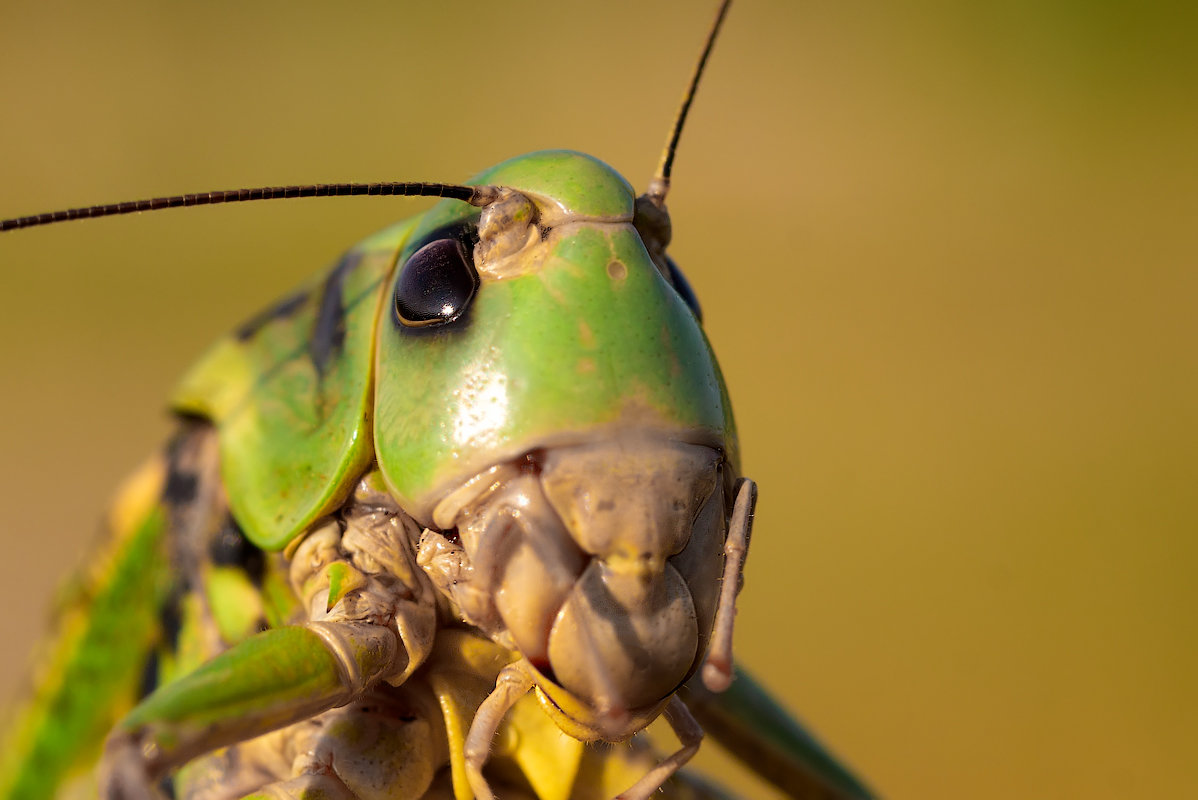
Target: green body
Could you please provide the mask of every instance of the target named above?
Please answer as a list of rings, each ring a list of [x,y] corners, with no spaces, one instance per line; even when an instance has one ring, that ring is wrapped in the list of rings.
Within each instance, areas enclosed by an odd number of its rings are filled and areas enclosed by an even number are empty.
[[[161,639],[159,611],[165,601],[172,577],[164,570],[167,523],[158,499],[164,480],[163,464],[156,459],[135,476],[123,491],[109,523],[108,538],[96,552],[91,567],[68,585],[58,611],[56,638],[40,659],[36,689],[15,719],[0,755],[0,798],[30,798],[52,796],[54,789],[72,779],[85,781],[106,733],[136,701],[147,657]]]
[[[206,452],[202,433],[189,439],[196,461],[211,464],[211,479],[178,453],[150,468],[142,490],[125,498],[110,557],[99,565],[84,608],[68,620],[57,657],[7,750],[0,797],[48,797],[74,768],[95,756],[102,733],[133,702],[147,657],[157,652],[159,688],[121,722],[121,731],[152,732],[158,750],[169,751],[177,741],[219,745],[344,704],[349,697],[319,638],[293,624],[304,616],[285,580],[285,549],[316,520],[340,507],[373,461],[403,510],[425,526],[442,494],[489,466],[537,448],[633,428],[719,449],[737,471],[736,435],[723,379],[698,321],[646,250],[634,222],[634,194],[626,181],[604,164],[584,155],[554,150],[513,159],[475,178],[532,196],[551,227],[533,269],[502,279],[485,278],[464,318],[441,329],[403,329],[389,311],[397,270],[429,232],[480,215],[478,210],[451,200],[359,243],[329,272],[219,342],[183,380],[172,402],[175,410],[215,425],[220,458]],[[773,772],[810,775],[834,797],[866,797],[867,793],[750,681],[757,704],[743,707],[713,696],[703,712],[720,721],[716,736],[736,741],[746,752],[769,747]],[[262,568],[214,563],[215,547],[230,511]],[[435,675],[435,658],[403,688],[418,708],[425,684],[445,709],[454,687]],[[524,759],[550,735],[526,726]],[[181,621],[178,636],[164,635],[164,608]],[[348,577],[330,574],[330,606]],[[429,716],[454,742],[453,719]],[[371,652],[355,654],[359,669],[369,673]]]

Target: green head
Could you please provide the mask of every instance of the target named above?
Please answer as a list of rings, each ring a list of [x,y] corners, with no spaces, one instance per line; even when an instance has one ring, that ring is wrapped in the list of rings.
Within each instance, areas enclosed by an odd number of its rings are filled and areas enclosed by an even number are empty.
[[[379,312],[375,372],[374,440],[379,467],[404,508],[428,525],[435,505],[460,483],[495,464],[518,459],[537,450],[635,430],[681,442],[708,445],[735,459],[735,435],[723,380],[699,322],[676,269],[661,254],[664,247],[662,217],[652,215],[621,176],[597,159],[571,151],[546,151],[511,159],[475,177],[473,183],[497,185],[511,192],[482,210],[447,200],[422,217],[398,254],[397,266]],[[418,305],[432,303],[431,324],[403,317],[420,315]]]
[[[222,475],[234,513],[254,544],[281,550],[316,519],[340,506],[359,475],[376,460],[393,492],[412,516],[429,525],[434,506],[462,481],[496,464],[511,462],[538,450],[631,432],[712,447],[735,466],[736,441],[723,381],[697,319],[697,305],[677,268],[664,255],[669,219],[645,199],[635,199],[628,183],[603,163],[581,154],[557,151],[530,154],[501,164],[477,177],[488,199],[472,205],[451,199],[360,243],[331,271],[221,340],[184,379],[172,401],[178,411],[210,418],[220,427]]]
[[[618,739],[644,726],[700,662],[712,627],[732,485],[739,473],[735,433],[725,387],[684,278],[665,254],[670,224],[659,199],[636,198],[627,182],[603,163],[582,154],[554,150],[516,158],[476,177],[483,200],[446,202],[359,244],[324,278],[256,318],[221,343],[189,375],[175,396],[176,409],[214,419],[220,429],[222,475],[233,513],[253,543],[282,550],[318,518],[336,510],[373,461],[403,510],[429,529],[419,543],[421,566],[437,587],[454,601],[464,620],[523,655],[537,677],[541,701],[571,736]]]

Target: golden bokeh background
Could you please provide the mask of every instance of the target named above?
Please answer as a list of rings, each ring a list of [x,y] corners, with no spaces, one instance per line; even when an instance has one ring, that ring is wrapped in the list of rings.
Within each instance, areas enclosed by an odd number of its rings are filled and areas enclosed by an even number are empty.
[[[675,255],[699,293],[738,411],[747,469],[763,490],[739,621],[738,652],[821,736],[887,798],[1173,797],[1198,795],[1198,536],[1198,13],[1158,4],[1056,2],[856,4],[742,0],[733,10],[681,146],[674,189]],[[0,217],[191,190],[330,180],[456,180],[517,153],[562,146],[597,154],[644,187],[709,19],[708,3],[126,3],[48,2],[0,9]],[[162,398],[205,345],[373,230],[423,207],[418,201],[359,199],[190,210],[61,226],[0,236],[4,547],[3,694],[15,693],[57,582],[82,559],[112,487],[168,433]],[[709,746],[702,761],[756,798],[776,795],[730,772]]]

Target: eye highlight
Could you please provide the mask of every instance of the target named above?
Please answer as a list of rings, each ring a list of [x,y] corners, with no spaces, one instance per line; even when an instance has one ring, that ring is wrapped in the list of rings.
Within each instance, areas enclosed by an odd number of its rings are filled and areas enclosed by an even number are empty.
[[[457,238],[441,238],[428,243],[415,252],[404,265],[397,281],[394,296],[394,307],[397,320],[407,327],[422,327],[446,324],[458,319],[470,303],[480,284],[479,278],[464,244]]]

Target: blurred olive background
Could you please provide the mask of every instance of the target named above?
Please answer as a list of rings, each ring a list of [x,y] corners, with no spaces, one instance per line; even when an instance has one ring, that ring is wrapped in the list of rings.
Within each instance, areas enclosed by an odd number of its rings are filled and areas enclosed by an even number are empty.
[[[739,619],[738,652],[860,774],[889,798],[1140,797],[1197,793],[1198,349],[1198,14],[1128,3],[903,4],[893,7],[742,0],[733,10],[681,146],[671,201],[676,256],[698,291],[739,415],[747,471],[763,493]],[[561,146],[597,154],[644,188],[711,15],[707,3],[124,3],[40,3],[0,8],[0,217],[194,190],[330,180],[457,180],[516,153]],[[84,558],[111,490],[169,431],[163,398],[206,344],[386,223],[425,207],[418,200],[356,199],[200,209],[68,225],[0,236],[4,544],[3,695],[16,694],[57,583]],[[735,774],[730,779],[751,797],[777,796]],[[729,775],[712,746],[700,763]]]

